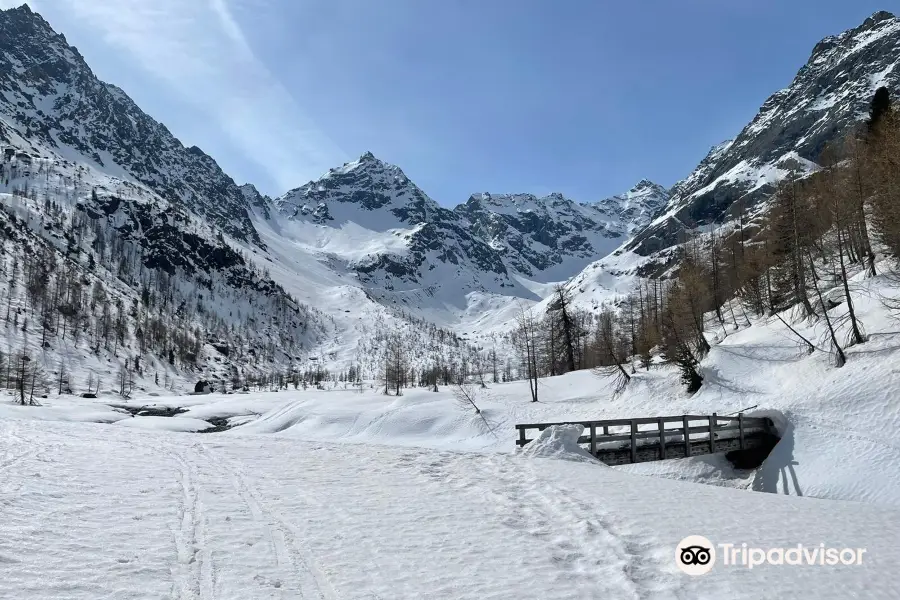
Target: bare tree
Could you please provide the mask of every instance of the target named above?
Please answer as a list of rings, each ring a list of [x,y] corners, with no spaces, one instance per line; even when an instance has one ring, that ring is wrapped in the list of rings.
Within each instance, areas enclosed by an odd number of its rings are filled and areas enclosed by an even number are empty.
[[[58,392],[61,396],[64,393],[71,393],[70,385],[69,380],[69,375],[67,371],[65,362],[61,358],[59,365]]]
[[[491,433],[495,438],[497,436],[484,414],[477,404],[480,402],[480,389],[467,383],[457,383],[452,387],[452,392],[458,406],[464,410],[474,410],[475,414],[479,417],[485,429]]]
[[[827,336],[830,343],[831,347],[835,354],[835,366],[839,368],[843,366],[846,362],[846,356],[838,341],[830,318],[816,278],[814,261],[811,252],[806,252],[810,263],[810,268],[813,275],[813,283],[820,304],[822,305],[824,318],[827,326]]]
[[[403,342],[401,334],[399,330],[394,330],[387,335],[385,341],[385,347],[383,353],[383,377],[385,394],[389,394],[392,388],[396,396],[402,395],[402,388],[405,382],[406,372],[406,360]]]
[[[631,376],[622,365],[624,358],[622,350],[623,340],[617,335],[614,314],[608,307],[599,314],[595,338],[596,351],[600,359],[598,374],[609,375],[611,370],[616,374],[615,381],[615,393],[622,391],[631,380]]]
[[[532,402],[538,402],[538,382],[539,378],[538,365],[538,351],[537,347],[538,327],[537,321],[531,309],[527,309],[520,303],[516,332],[516,345],[522,362],[523,370],[528,381]]]
[[[47,385],[46,376],[42,368],[38,362],[34,360],[25,352],[21,352],[16,357],[16,361],[17,367],[15,379],[16,388],[19,393],[19,403],[22,405],[37,405],[35,398],[35,393],[43,394],[47,392]]]
[[[461,407],[474,409],[476,414],[481,414],[481,409],[476,405],[477,394],[475,388],[471,385],[467,383],[458,383],[453,386],[453,390],[452,392],[457,402]]]
[[[121,367],[118,375],[119,391],[120,396],[124,398],[130,397],[134,387],[134,381],[133,372],[128,367],[127,358],[125,362]]]

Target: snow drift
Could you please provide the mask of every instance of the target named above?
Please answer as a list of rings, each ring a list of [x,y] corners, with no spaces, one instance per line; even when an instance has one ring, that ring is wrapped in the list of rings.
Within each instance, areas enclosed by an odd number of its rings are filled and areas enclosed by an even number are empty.
[[[529,458],[550,458],[580,462],[588,462],[598,464],[603,464],[578,444],[578,440],[584,430],[583,425],[573,424],[551,426],[543,430],[537,438],[522,449],[520,455]]]

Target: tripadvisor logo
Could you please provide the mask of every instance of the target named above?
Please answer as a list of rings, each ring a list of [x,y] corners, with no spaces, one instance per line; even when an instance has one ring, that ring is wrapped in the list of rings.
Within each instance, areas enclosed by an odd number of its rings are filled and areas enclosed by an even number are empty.
[[[722,543],[715,545],[703,536],[692,535],[685,538],[676,546],[675,558],[678,568],[687,574],[694,576],[703,575],[711,571],[717,560],[717,547],[723,567],[744,567],[750,569],[763,565],[786,565],[790,566],[811,565],[815,566],[862,565],[865,548],[844,548],[826,547],[824,543],[814,546],[806,546],[799,544],[789,547],[758,548],[745,544]]]
[[[694,576],[704,575],[710,571],[716,562],[716,550],[713,544],[704,536],[692,535],[683,539],[676,548],[675,557],[677,566],[685,573]]]

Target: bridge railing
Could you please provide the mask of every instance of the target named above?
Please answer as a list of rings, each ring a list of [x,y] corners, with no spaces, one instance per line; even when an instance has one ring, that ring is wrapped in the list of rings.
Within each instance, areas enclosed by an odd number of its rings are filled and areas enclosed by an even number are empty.
[[[742,450],[747,447],[747,437],[752,434],[773,433],[774,425],[770,418],[762,417],[745,417],[742,413],[736,416],[719,416],[714,413],[710,415],[688,415],[666,416],[644,418],[521,424],[514,425],[518,433],[516,445],[522,447],[534,440],[528,436],[530,431],[541,431],[554,425],[580,424],[585,428],[586,434],[579,437],[578,444],[588,444],[590,453],[596,456],[606,447],[613,445],[621,448],[624,441],[630,443],[631,462],[638,462],[637,454],[642,440],[657,441],[659,446],[659,459],[674,458],[679,454],[679,445],[685,458],[693,455],[693,448],[700,444],[708,444],[708,449],[703,447],[703,453],[716,453],[718,440],[737,438],[737,447]]]

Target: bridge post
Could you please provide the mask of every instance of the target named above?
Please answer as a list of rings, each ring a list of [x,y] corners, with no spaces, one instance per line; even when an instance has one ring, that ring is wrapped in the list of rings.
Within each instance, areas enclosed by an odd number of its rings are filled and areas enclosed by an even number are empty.
[[[631,420],[631,463],[637,463],[637,440],[636,436],[637,432],[637,424],[635,420]]]
[[[597,446],[596,433],[596,424],[592,423],[590,425],[590,452],[593,456],[597,456],[597,451],[596,444]]]
[[[717,421],[717,417],[716,413],[712,413],[712,414],[709,418],[709,444],[710,454],[715,454],[715,446],[714,429]]]
[[[738,417],[739,425],[739,446],[740,450],[744,450],[745,448],[744,430],[743,413],[741,412]]]
[[[689,420],[686,414],[683,418],[684,449],[685,453],[685,457],[688,458],[691,456],[691,448],[689,426]]]
[[[666,446],[664,428],[664,422],[662,416],[658,420],[659,433],[660,441],[660,459],[665,461],[666,457]]]

